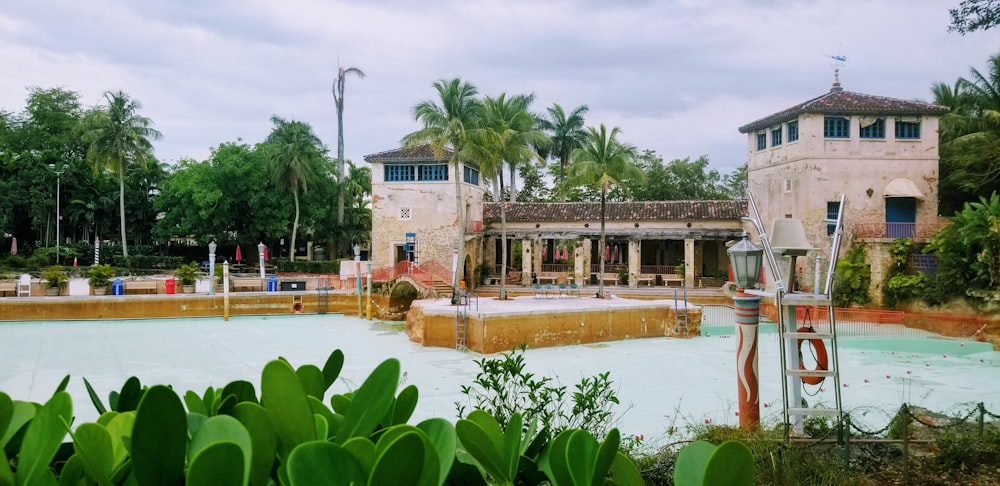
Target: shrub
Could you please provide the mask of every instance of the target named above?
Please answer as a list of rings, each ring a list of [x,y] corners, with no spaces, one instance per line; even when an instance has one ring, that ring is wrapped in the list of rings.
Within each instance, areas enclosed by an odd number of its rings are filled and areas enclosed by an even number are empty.
[[[174,274],[182,286],[189,286],[194,285],[200,273],[200,267],[198,263],[194,262],[190,262],[190,263],[182,265],[175,270]]]
[[[835,273],[836,284],[834,288],[834,302],[839,307],[847,307],[853,304],[863,305],[869,301],[868,289],[871,281],[871,270],[865,262],[865,256],[864,247],[856,246],[848,252],[845,258],[837,262]]]
[[[53,265],[43,272],[41,276],[46,283],[46,287],[51,288],[55,287],[60,288],[65,287],[69,280],[68,274],[58,265]]]
[[[97,265],[91,268],[88,273],[89,275],[89,283],[92,289],[93,288],[107,287],[111,283],[111,279],[115,276],[115,270],[109,265],[105,264],[103,265]]]

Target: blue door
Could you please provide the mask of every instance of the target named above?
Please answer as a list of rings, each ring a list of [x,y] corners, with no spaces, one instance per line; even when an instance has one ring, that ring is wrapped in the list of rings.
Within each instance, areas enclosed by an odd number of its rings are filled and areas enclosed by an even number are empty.
[[[886,203],[886,235],[890,238],[913,238],[915,234],[916,210],[916,198],[910,197],[890,197],[885,199]]]

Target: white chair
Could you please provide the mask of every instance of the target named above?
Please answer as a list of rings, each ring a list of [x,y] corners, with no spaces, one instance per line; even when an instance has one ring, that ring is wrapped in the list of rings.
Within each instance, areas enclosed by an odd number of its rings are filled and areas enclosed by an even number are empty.
[[[30,275],[26,274],[22,274],[18,283],[17,288],[17,296],[31,296],[31,279]]]

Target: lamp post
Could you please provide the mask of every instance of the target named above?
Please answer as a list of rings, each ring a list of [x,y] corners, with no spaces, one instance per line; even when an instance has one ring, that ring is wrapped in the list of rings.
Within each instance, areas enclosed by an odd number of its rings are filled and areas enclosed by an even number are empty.
[[[57,175],[57,193],[56,197],[57,201],[57,210],[56,233],[56,263],[60,263],[60,232],[61,210],[60,186],[61,180],[61,174],[65,172],[65,166],[60,164],[58,171],[55,164],[48,164],[49,169]]]
[[[738,291],[733,297],[735,311],[736,329],[738,337],[737,360],[738,398],[739,421],[740,427],[746,430],[759,428],[760,416],[758,370],[758,330],[760,297],[744,293],[745,289],[755,287],[758,280],[763,256],[763,247],[750,242],[745,231],[741,240],[727,250]]]
[[[265,260],[264,256],[265,246],[261,241],[257,246],[258,249],[259,263],[260,278],[263,280],[265,277]]]
[[[210,278],[209,287],[209,295],[214,295],[215,291],[215,280],[214,282],[215,271],[214,264],[215,266],[216,252],[217,246],[216,242],[213,240],[208,243],[209,255],[209,274]]]
[[[372,265],[371,256],[370,254],[367,263],[367,306],[366,311],[367,319],[370,320],[372,319],[372,299],[371,295],[372,289]]]
[[[356,266],[356,276],[358,300],[358,313],[359,319],[362,315],[362,293],[363,295],[362,287],[361,272],[360,255],[360,245],[356,244],[353,245],[354,259]]]

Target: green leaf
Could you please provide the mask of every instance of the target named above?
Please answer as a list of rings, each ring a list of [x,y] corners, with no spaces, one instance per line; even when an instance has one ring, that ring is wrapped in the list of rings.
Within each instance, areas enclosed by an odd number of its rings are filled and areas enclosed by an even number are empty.
[[[193,391],[189,390],[184,394],[184,402],[189,412],[205,416],[209,416],[210,415],[205,403],[202,399],[203,398]]]
[[[322,372],[323,372],[324,380],[327,390],[334,383],[342,370],[345,358],[343,353],[340,349],[336,349],[331,354],[324,365]]]
[[[342,447],[336,444],[328,442],[315,441],[298,445],[289,456],[287,471],[291,486],[311,486],[315,485],[346,486],[362,486],[367,484],[365,471],[352,454]]]
[[[205,449],[218,442],[230,442],[239,447],[244,456],[241,462],[244,466],[244,470],[237,475],[244,478],[249,478],[252,456],[252,440],[249,433],[239,420],[233,417],[220,415],[208,419],[200,426],[192,437],[188,449],[188,461],[193,464],[195,457]]]
[[[501,452],[503,437],[499,426],[494,418],[485,412],[477,410],[470,413],[469,418],[457,421],[455,429],[457,436],[465,450],[484,470],[494,480],[509,484],[512,480],[507,470],[507,462]]]
[[[143,485],[173,485],[183,483],[187,438],[187,421],[185,411],[180,399],[168,386],[157,385],[150,388],[144,395],[137,408],[132,434],[132,465],[136,480]]]
[[[612,476],[614,483],[619,486],[643,486],[646,484],[639,471],[635,463],[624,453],[618,451],[611,468]]]
[[[755,482],[755,469],[752,454],[747,446],[739,441],[731,440],[723,443],[712,454],[705,472],[703,484],[710,485],[723,484],[737,486],[753,486]]]
[[[346,414],[350,407],[351,401],[351,396],[347,395],[336,394],[331,397],[331,408],[336,412],[342,414]]]
[[[34,418],[38,410],[36,404],[29,402],[13,400],[10,418],[6,429],[0,438],[0,446],[6,447],[8,443],[15,435],[19,431]]]
[[[359,436],[367,436],[373,432],[392,404],[394,399],[395,390],[399,381],[400,365],[398,360],[392,358],[384,361],[373,371],[352,397],[352,403],[360,403],[366,406],[353,406],[349,408],[337,431],[336,442],[341,443],[352,437]]]
[[[682,448],[678,454],[674,469],[674,484],[678,486],[697,485],[707,484],[704,481],[706,469],[709,461],[717,447],[709,442],[701,440],[697,440]]]
[[[71,376],[67,374],[59,384],[54,392],[65,391],[69,383]]]
[[[345,442],[342,446],[344,449],[351,453],[361,466],[365,472],[366,479],[374,464],[376,457],[376,453],[375,444],[369,439],[365,437],[355,437]]]
[[[0,486],[15,486],[15,477],[10,467],[10,463],[3,448],[0,448]]]
[[[84,423],[77,428],[75,432],[71,432],[74,449],[88,478],[100,484],[110,484],[114,466],[114,453],[110,434],[104,426],[94,423]]]
[[[212,443],[203,448],[193,457],[186,475],[186,486],[243,486],[247,484],[247,477],[241,473],[247,469],[247,465],[244,461],[246,456],[240,446],[232,442],[226,441]]]
[[[279,440],[278,444],[280,456],[284,458],[299,444],[316,439],[315,424],[307,396],[294,370],[287,363],[280,360],[273,360],[266,365],[262,375],[262,402],[268,417]]]
[[[591,485],[602,485],[606,477],[614,462],[616,456],[619,450],[620,442],[620,434],[617,428],[613,428],[609,432],[603,443],[599,447],[594,458],[591,475]],[[589,433],[585,434],[590,437]]]
[[[133,375],[124,383],[115,405],[113,408],[117,411],[122,412],[136,410],[143,394],[143,391],[139,379]]]
[[[249,434],[252,442],[252,455],[250,473],[250,484],[257,486],[263,486],[268,484],[277,449],[278,438],[271,425],[265,409],[260,404],[249,402],[240,402],[233,407],[232,416],[241,422]]]
[[[29,424],[22,442],[18,456],[18,465],[15,483],[19,486],[23,485],[48,484],[50,477],[55,478],[49,466],[68,431],[68,426],[72,418],[72,401],[70,395],[64,391],[55,393],[41,408]]]
[[[110,419],[103,423],[112,441],[113,455],[113,464],[115,468],[120,467],[125,461],[129,453],[129,448],[126,444],[126,440],[131,441],[132,432],[135,420],[135,412],[127,412],[123,413],[109,412],[115,414]]]
[[[442,468],[436,451],[426,434],[419,428],[405,424],[391,427],[383,430],[376,446],[376,458],[388,450],[395,441],[404,436],[414,434],[419,437],[423,445],[419,450],[410,451],[415,454],[422,454],[423,462],[418,475],[415,470],[416,484],[428,486],[437,486],[439,482],[439,475]]]
[[[399,394],[396,398],[393,405],[389,421],[383,425],[388,426],[407,423],[416,407],[419,396],[419,392],[416,386],[412,385],[407,385]]]
[[[5,436],[6,431],[11,422],[14,411],[14,403],[8,395],[0,391],[0,437]],[[0,441],[0,447],[1,449],[4,443]]]
[[[332,438],[336,432],[336,428],[342,419],[338,417],[318,399],[310,395],[308,398],[313,414],[322,416],[325,420],[327,429],[327,433],[323,435],[317,435],[317,438],[322,439]]]
[[[316,398],[322,401],[326,388],[322,371],[316,365],[307,364],[297,368],[296,373],[300,380],[304,389],[307,394]]]
[[[425,444],[421,437],[415,432],[408,432],[396,437],[384,447],[375,446],[377,451],[382,450],[378,453],[367,484],[374,485],[392,485],[397,486],[422,485],[419,479],[423,476],[425,465]]]
[[[439,465],[439,478],[447,478],[451,468],[454,463],[457,444],[457,440],[454,427],[448,421],[441,418],[431,418],[418,424],[417,427],[427,435],[430,445],[435,448],[438,457]]]
[[[258,403],[255,389],[253,384],[244,380],[238,380],[229,383],[222,389],[221,397],[235,396],[237,403],[246,402]]]

